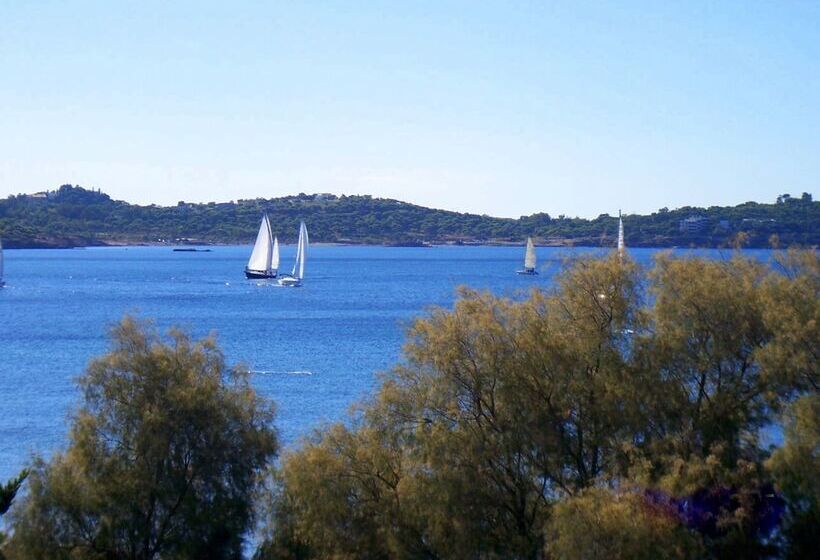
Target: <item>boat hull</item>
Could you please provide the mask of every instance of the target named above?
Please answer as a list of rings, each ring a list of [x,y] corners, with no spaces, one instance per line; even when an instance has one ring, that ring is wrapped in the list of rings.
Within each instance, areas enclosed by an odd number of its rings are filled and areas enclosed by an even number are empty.
[[[519,275],[538,275],[538,274],[537,270],[533,269],[526,269],[522,270],[518,270],[515,272]]]
[[[276,271],[269,272],[261,271],[255,271],[246,269],[245,274],[247,279],[275,279],[278,275]]]
[[[301,286],[301,279],[289,276],[285,276],[278,280],[279,285],[287,287],[297,287]]]

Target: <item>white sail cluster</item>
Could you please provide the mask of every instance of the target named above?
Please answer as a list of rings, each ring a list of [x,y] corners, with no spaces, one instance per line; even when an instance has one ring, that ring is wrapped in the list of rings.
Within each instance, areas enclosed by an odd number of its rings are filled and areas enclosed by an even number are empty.
[[[280,256],[278,238],[272,235],[272,230],[269,217],[266,213],[262,219],[255,243],[245,270],[246,277],[257,279],[271,279],[279,277],[279,284],[285,286],[299,286],[304,276],[307,253],[309,241],[307,229],[304,222],[300,222],[299,234],[297,245],[296,259],[291,274],[279,274]]]
[[[304,277],[305,265],[309,241],[308,233],[305,223],[301,221],[298,237],[296,259],[291,274],[283,277],[279,279],[279,284],[283,286],[295,287],[300,286]]]
[[[262,219],[253,250],[250,257],[246,268],[246,272],[267,277],[275,277],[277,273],[280,259],[278,239],[272,235],[271,227],[268,215],[264,214]]]
[[[619,220],[618,233],[617,250],[619,255],[623,256],[625,250],[624,233],[624,229],[623,222],[620,210],[619,211]]]

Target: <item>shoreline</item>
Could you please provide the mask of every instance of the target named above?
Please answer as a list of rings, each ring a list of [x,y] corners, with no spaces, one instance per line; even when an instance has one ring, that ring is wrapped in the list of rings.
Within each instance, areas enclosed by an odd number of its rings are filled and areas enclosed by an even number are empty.
[[[29,250],[80,250],[100,248],[130,248],[151,247],[166,248],[173,250],[184,248],[252,247],[254,243],[225,243],[221,242],[173,244],[154,242],[119,242],[82,245],[46,245],[42,244],[21,246],[15,245],[3,247],[4,251]],[[516,247],[523,248],[527,244],[519,242],[503,242],[431,243],[423,245],[406,245],[386,243],[315,242],[311,242],[312,247],[375,247],[398,248],[477,247]],[[675,250],[722,250],[733,251],[738,249],[734,247],[711,245],[692,245],[688,246],[648,244],[646,245],[629,245],[626,249]],[[568,249],[617,249],[609,245],[575,243],[538,243],[535,248]],[[788,248],[776,248],[768,245],[764,246],[749,245],[739,248],[743,250],[775,250]],[[295,243],[282,243],[284,247]],[[189,252],[208,252],[202,250]]]

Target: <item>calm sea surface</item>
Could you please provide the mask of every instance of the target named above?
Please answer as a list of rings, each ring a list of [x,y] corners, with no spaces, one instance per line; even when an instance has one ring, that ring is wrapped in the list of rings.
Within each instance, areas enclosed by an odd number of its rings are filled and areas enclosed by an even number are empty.
[[[67,250],[6,250],[6,288],[0,290],[0,482],[17,473],[33,453],[48,454],[65,443],[69,416],[80,400],[75,380],[91,358],[107,350],[106,329],[126,313],[154,319],[161,329],[177,324],[202,337],[215,330],[229,363],[243,362],[254,372],[253,383],[259,392],[278,403],[277,426],[286,445],[326,422],[343,419],[349,406],[374,390],[377,373],[400,361],[404,330],[411,320],[433,305],[452,306],[457,285],[467,285],[518,298],[531,287],[548,287],[565,257],[593,250],[538,248],[540,276],[518,276],[513,272],[522,265],[523,247],[456,247],[410,248],[313,246],[309,253],[304,287],[297,289],[280,288],[265,282],[245,280],[242,272],[251,247],[217,247],[208,253],[180,253],[164,247],[95,248]],[[655,250],[632,249],[631,253],[639,262],[649,263]],[[293,262],[294,246],[282,247],[283,270]],[[716,251],[698,251],[718,259],[727,255]]]

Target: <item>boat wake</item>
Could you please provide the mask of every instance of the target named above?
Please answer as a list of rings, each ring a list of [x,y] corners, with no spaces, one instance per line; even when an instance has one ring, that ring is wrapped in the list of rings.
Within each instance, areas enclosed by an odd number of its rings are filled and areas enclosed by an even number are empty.
[[[250,373],[257,375],[292,375],[311,376],[314,374],[310,371],[306,370],[251,370]]]

